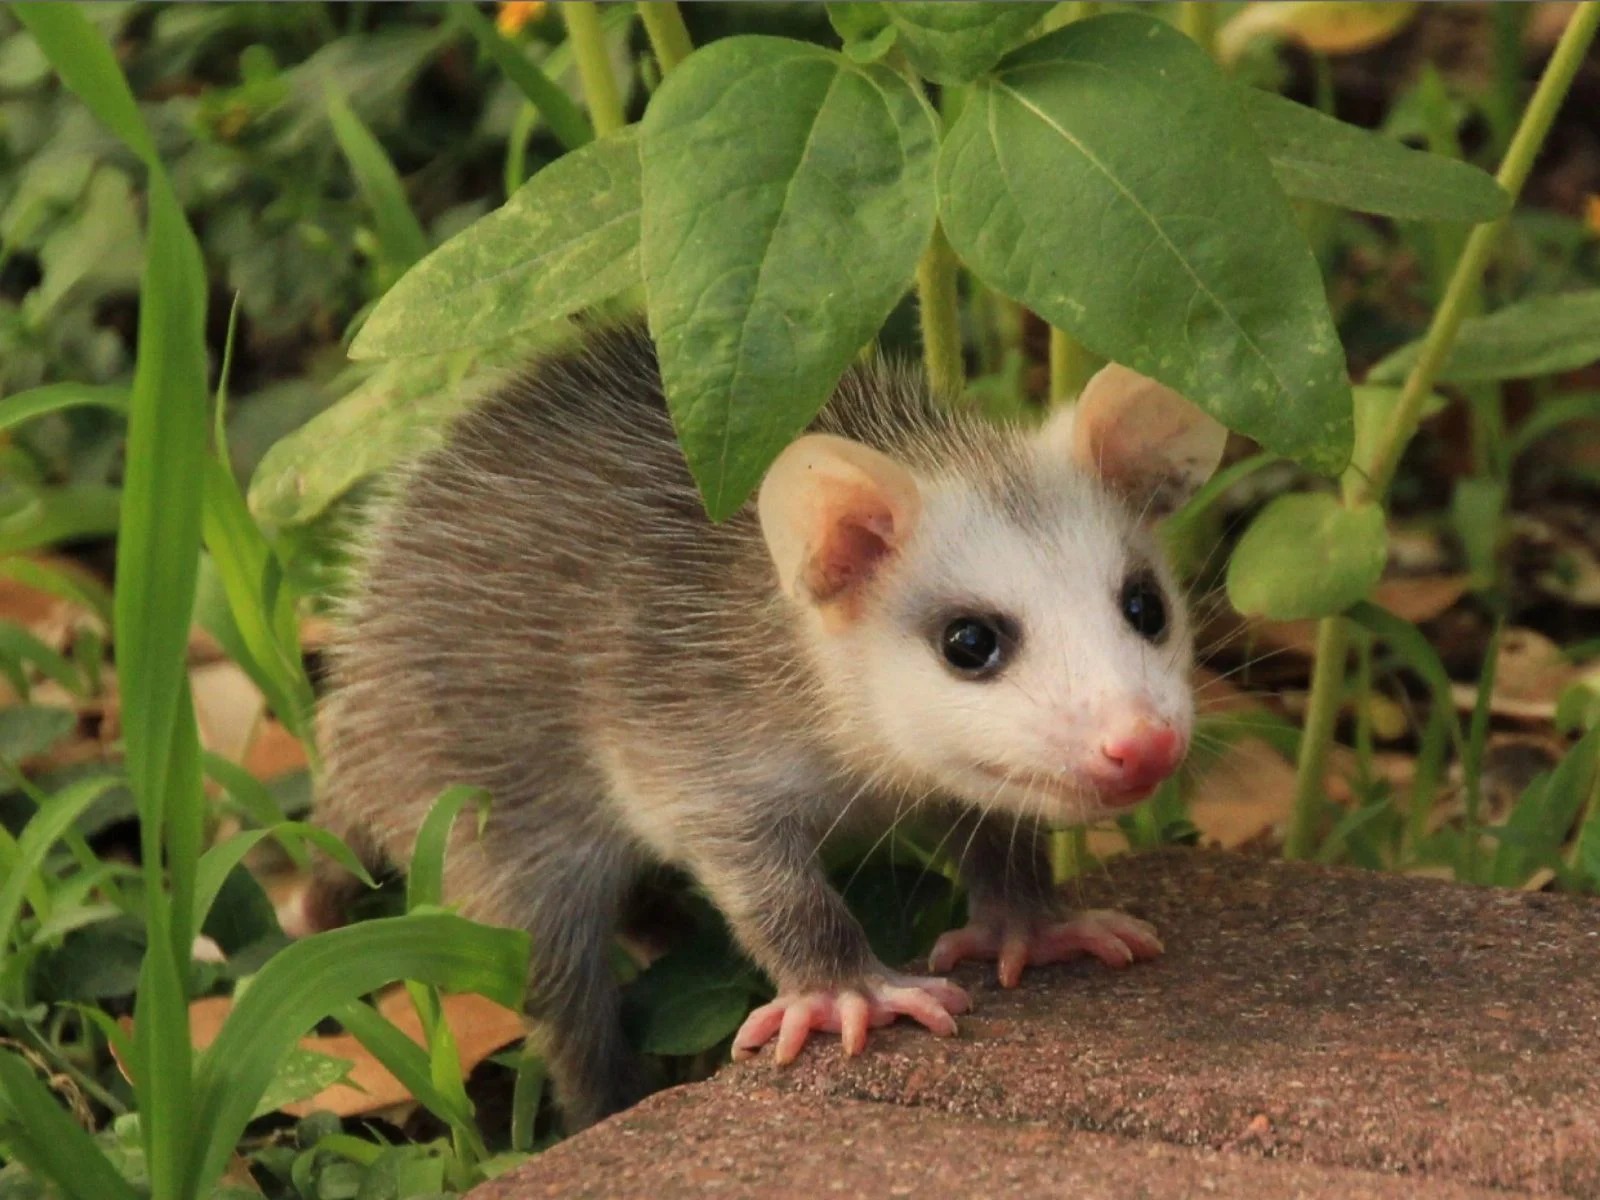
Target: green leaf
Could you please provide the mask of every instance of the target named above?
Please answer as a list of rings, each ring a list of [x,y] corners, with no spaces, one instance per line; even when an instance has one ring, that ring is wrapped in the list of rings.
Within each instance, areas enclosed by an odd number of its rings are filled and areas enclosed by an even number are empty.
[[[404,359],[383,364],[353,391],[271,447],[258,466],[249,490],[249,507],[263,523],[281,527],[311,522],[357,483],[442,444],[446,426],[478,397],[461,381],[473,365],[503,365],[489,354],[470,361],[459,354],[418,360]],[[515,341],[516,357],[532,359],[572,341],[577,329],[571,322],[562,321],[525,330]],[[505,346],[495,347],[503,359]]]
[[[489,54],[508,78],[543,117],[556,137],[570,152],[593,141],[593,131],[582,112],[560,87],[556,84],[514,44],[501,37],[494,25],[469,5],[452,5],[447,11],[450,17],[466,28],[483,50]]]
[[[119,489],[96,484],[75,484],[35,491],[20,510],[0,515],[0,556],[21,553],[40,548],[105,537],[117,531],[120,515],[121,493]]]
[[[830,1],[825,6],[829,22],[843,41],[845,55],[854,62],[863,64],[880,60],[895,46],[899,32],[889,21],[886,4],[859,0]]]
[[[292,733],[310,745],[313,727],[314,692],[302,664],[294,591],[283,585],[284,567],[252,517],[231,470],[215,457],[207,456],[202,469],[203,494],[202,535],[226,599],[233,624],[248,655],[239,660],[266,697],[276,715]],[[288,631],[287,643],[279,634]]]
[[[363,196],[373,213],[380,250],[388,279],[396,278],[428,252],[429,242],[406,197],[403,184],[392,162],[380,143],[340,94],[330,87],[328,101],[330,124]]]
[[[1450,353],[1437,376],[1437,382],[1461,384],[1538,377],[1586,367],[1600,359],[1600,288],[1540,297],[1514,304],[1487,316],[1464,319]],[[1404,378],[1421,353],[1420,340],[1397,350],[1375,365],[1367,377],[1374,382],[1398,382]]]
[[[353,1001],[336,1008],[332,1013],[345,1027],[407,1090],[413,1097],[447,1124],[471,1127],[475,1118],[470,1104],[464,1104],[464,1093],[435,1087],[429,1053],[389,1021],[379,1012],[364,1002]]]
[[[77,727],[77,714],[70,709],[23,704],[0,708],[0,760],[14,765],[47,751]]]
[[[638,145],[630,129],[567,155],[539,172],[500,208],[448,240],[403,277],[380,301],[350,348],[354,358],[412,357],[497,342],[562,318],[615,295],[638,282],[640,185]]]
[[[9,1049],[0,1049],[0,1139],[9,1153],[75,1200],[137,1200],[136,1192],[120,1176],[105,1155],[36,1076],[30,1064]]]
[[[17,858],[9,867],[4,882],[0,884],[0,955],[9,946],[25,892],[42,865],[47,854],[71,831],[78,816],[117,781],[109,777],[94,777],[72,785],[55,794],[28,822],[17,841]]]
[[[1586,878],[1592,888],[1600,888],[1600,804],[1592,804],[1579,834],[1576,865]]]
[[[912,67],[922,76],[941,85],[966,84],[991,67],[1041,20],[1046,8],[1038,3],[947,0],[924,2],[898,0],[879,6],[890,25],[897,31],[899,43]]]
[[[310,1027],[340,1006],[399,979],[412,979],[450,990],[479,993],[511,1008],[519,1004],[528,966],[529,940],[525,932],[481,926],[447,914],[432,913],[372,921],[299,940],[270,960],[236,1002],[220,1034],[197,1062],[191,1123],[198,1135],[184,1182],[184,1196],[203,1196],[218,1177],[281,1061]]]
[[[1234,551],[1227,574],[1227,590],[1238,612],[1280,620],[1296,620],[1334,615],[1366,598],[1381,576],[1386,560],[1387,537],[1384,513],[1377,504],[1348,509],[1329,493],[1281,495],[1256,517]]]
[[[1257,87],[1240,89],[1246,115],[1282,189],[1291,196],[1354,210],[1405,219],[1470,222],[1493,221],[1508,212],[1511,201],[1492,176],[1477,168],[1441,155],[1411,149],[1390,137],[1354,126]]]
[[[276,1112],[288,1105],[315,1096],[346,1078],[354,1065],[351,1061],[296,1047],[285,1058],[252,1113],[252,1119]]]
[[[1553,397],[1541,401],[1538,406],[1516,429],[1511,439],[1509,455],[1514,460],[1538,441],[1568,424],[1600,420],[1600,392],[1591,391]]]
[[[127,412],[128,393],[125,388],[75,383],[57,383],[43,386],[9,396],[0,401],[0,433],[44,415],[84,406],[105,408],[118,413]]]
[[[646,1053],[664,1055],[693,1055],[710,1049],[734,1033],[751,1008],[749,987],[735,983],[705,981],[699,986],[669,994],[648,1013],[641,1047]]]
[[[1351,606],[1346,614],[1348,618],[1372,632],[1388,650],[1419,675],[1429,688],[1435,714],[1443,714],[1450,735],[1459,754],[1465,747],[1465,738],[1455,706],[1452,682],[1437,652],[1427,639],[1414,625],[1377,604],[1364,600]]]
[[[985,282],[1069,332],[1092,351],[1157,379],[1271,450],[1332,474],[1349,462],[1352,439],[1351,398],[1340,347],[1314,258],[1249,129],[1238,93],[1190,40],[1156,18],[1115,13],[1075,23],[1019,49],[978,82],[945,139],[939,166],[941,216],[949,239],[967,265]]]
[[[75,666],[59,653],[24,629],[8,622],[0,621],[0,663],[9,660],[21,663],[30,663],[43,674],[73,695],[81,695],[85,692],[84,682]]]
[[[407,873],[407,909],[441,905],[443,901],[445,859],[451,831],[461,810],[470,803],[478,807],[478,832],[480,836],[489,811],[490,793],[482,788],[458,785],[448,788],[435,799],[419,829]]]
[[[37,2],[12,4],[11,9],[39,45],[65,85],[80,97],[93,114],[147,163],[158,163],[156,148],[106,39],[96,32],[82,12],[71,7]]]
[[[772,460],[825,403],[839,377],[907,290],[934,223],[935,124],[923,100],[905,79],[880,66],[858,66],[837,53],[780,38],[732,37],[704,46],[673,72],[657,92],[640,128],[644,205],[641,249],[651,330],[658,348],[668,403],[691,469],[712,519],[726,518],[740,506]],[[751,114],[763,113],[757,137]]]
[[[238,866],[248,852],[267,837],[282,841],[310,842],[370,887],[377,886],[366,868],[343,841],[328,831],[299,822],[281,821],[267,828],[241,831],[209,848],[199,861],[195,873],[195,925],[203,924],[228,875]]]

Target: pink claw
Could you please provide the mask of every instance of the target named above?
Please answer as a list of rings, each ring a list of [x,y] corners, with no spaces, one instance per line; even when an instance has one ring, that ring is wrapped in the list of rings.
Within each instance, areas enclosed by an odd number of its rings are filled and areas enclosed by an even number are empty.
[[[813,1032],[837,1032],[847,1056],[859,1055],[865,1047],[869,1028],[885,1026],[900,1016],[909,1016],[938,1036],[952,1036],[956,1031],[954,1015],[967,1011],[971,1001],[962,989],[942,979],[888,975],[869,981],[866,986],[783,994],[749,1014],[734,1039],[733,1058],[747,1059],[775,1037],[774,1062],[785,1066],[797,1057]]]
[[[962,928],[942,935],[930,955],[930,970],[944,972],[967,958],[996,960],[1000,984],[1009,989],[1019,984],[1024,967],[1071,960],[1089,954],[1115,969],[1158,956],[1164,949],[1154,927],[1146,922],[1111,910],[1092,910],[1059,922],[1044,922],[1011,916],[983,917]]]

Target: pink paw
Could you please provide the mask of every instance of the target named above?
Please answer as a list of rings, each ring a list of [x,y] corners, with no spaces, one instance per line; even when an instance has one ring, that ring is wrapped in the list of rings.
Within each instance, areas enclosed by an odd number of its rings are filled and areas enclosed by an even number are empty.
[[[1018,986],[1024,966],[1063,962],[1090,954],[1109,966],[1118,968],[1158,956],[1164,948],[1151,924],[1112,910],[1091,910],[1061,922],[1014,916],[985,917],[941,936],[930,955],[930,970],[944,972],[967,958],[997,960],[1000,985],[1007,988]]]
[[[846,1055],[854,1056],[864,1049],[869,1027],[885,1026],[900,1016],[910,1016],[938,1036],[952,1036],[956,1031],[955,1014],[967,1011],[971,1003],[964,990],[942,979],[889,974],[867,981],[862,987],[784,993],[749,1014],[733,1041],[733,1058],[749,1058],[776,1035],[774,1062],[783,1066],[795,1060],[813,1031],[838,1032]]]

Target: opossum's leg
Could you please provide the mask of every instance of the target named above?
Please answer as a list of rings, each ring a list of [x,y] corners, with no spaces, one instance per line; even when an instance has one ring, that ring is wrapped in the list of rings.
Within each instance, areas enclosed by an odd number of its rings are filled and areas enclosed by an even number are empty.
[[[844,1033],[847,1052],[855,1053],[864,1044],[867,1026],[886,1024],[898,1015],[909,1015],[937,1033],[954,1033],[954,1015],[970,1006],[965,992],[943,980],[902,976],[888,970],[875,958],[859,925],[824,876],[816,858],[814,841],[804,830],[781,819],[769,822],[763,830],[697,840],[697,859],[691,866],[728,920],[738,941],[772,979],[780,992],[776,1000],[752,1013],[735,1038],[735,1054],[749,1054],[776,1035],[780,1064],[794,1058],[813,1029]]]
[[[1163,948],[1154,928],[1145,922],[1119,913],[1100,910],[1066,916],[1058,890],[1054,888],[1043,836],[1030,824],[994,814],[964,815],[951,842],[966,847],[959,868],[968,890],[969,924],[940,936],[929,958],[930,970],[947,971],[966,958],[996,960],[1001,986],[1017,987],[1024,968],[1091,955],[1109,966],[1120,967],[1159,955]]]
[[[446,865],[446,894],[474,919],[525,928],[531,935],[532,955],[526,1002],[567,1129],[574,1131],[637,1102],[648,1090],[642,1065],[624,1037],[620,1019],[620,991],[609,956],[623,902],[640,864],[633,846],[613,831],[554,829],[562,821],[548,806],[541,810],[549,825],[528,833],[498,834],[492,818],[483,838],[453,846]]]

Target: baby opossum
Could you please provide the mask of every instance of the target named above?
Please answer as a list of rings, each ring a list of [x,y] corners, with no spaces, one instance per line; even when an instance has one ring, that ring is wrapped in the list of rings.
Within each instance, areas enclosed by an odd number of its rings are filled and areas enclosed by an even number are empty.
[[[638,1098],[642,1077],[622,1035],[609,947],[625,893],[647,863],[667,862],[691,871],[779,993],[736,1034],[738,1056],[776,1039],[776,1060],[793,1060],[812,1031],[838,1032],[847,1054],[861,1051],[869,1029],[905,1015],[946,1036],[969,998],[946,980],[904,975],[880,962],[818,863],[819,844],[833,829],[865,823],[880,830],[914,809],[949,816],[969,897],[970,925],[939,940],[931,971],[974,957],[998,959],[1001,983],[1014,987],[1024,966],[1090,953],[1115,967],[1160,952],[1153,929],[1118,913],[1062,913],[1041,843],[1041,826],[1089,822],[1138,802],[1181,761],[1192,729],[1191,629],[1150,527],[1215,468],[1224,431],[1174,393],[1117,365],[1099,373],[1076,404],[1035,431],[988,423],[955,404],[938,404],[916,373],[879,366],[852,368],[821,415],[771,466],[756,500],[722,525],[709,522],[676,444],[649,337],[627,326],[592,334],[581,348],[540,364],[458,422],[446,445],[407,471],[375,531],[332,663],[332,691],[321,715],[326,763],[319,817],[366,856],[404,865],[429,804],[450,784],[482,785],[493,797],[485,834],[460,821],[447,863],[447,898],[474,918],[528,929],[534,947],[528,1010],[545,1031],[549,1064],[568,1125],[581,1126]],[[326,864],[311,908],[325,920],[348,877]]]

